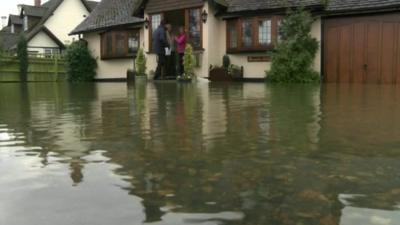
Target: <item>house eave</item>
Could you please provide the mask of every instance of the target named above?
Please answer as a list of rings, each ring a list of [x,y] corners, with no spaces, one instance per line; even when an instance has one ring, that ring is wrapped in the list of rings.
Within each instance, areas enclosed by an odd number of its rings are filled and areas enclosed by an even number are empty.
[[[93,33],[101,33],[110,30],[114,29],[131,28],[140,28],[142,27],[144,22],[142,20],[141,22],[131,23],[114,25],[112,26],[103,27],[99,28],[91,29],[83,31],[74,31],[68,34],[71,35],[69,36],[75,35]]]
[[[283,8],[266,9],[254,10],[239,11],[231,12],[222,12],[217,14],[216,16],[221,17],[219,18],[225,19],[241,17],[252,16],[270,14],[281,15],[286,14],[289,9],[295,9],[300,7],[285,7]],[[324,7],[323,5],[313,5],[315,6],[311,6],[303,7],[307,10],[308,10],[314,14],[321,14],[322,11],[323,13]]]
[[[391,13],[400,12],[400,5],[397,5],[397,6],[373,8],[355,9],[337,10],[333,10],[325,12],[323,16],[326,17],[333,17],[346,16],[359,15],[374,14],[387,13]]]

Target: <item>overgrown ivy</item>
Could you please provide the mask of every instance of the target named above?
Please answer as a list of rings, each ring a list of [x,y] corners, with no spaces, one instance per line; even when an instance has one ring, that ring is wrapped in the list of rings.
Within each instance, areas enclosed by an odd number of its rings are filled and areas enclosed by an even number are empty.
[[[20,35],[17,46],[17,54],[19,62],[19,67],[20,81],[22,82],[26,82],[27,80],[29,63],[27,45],[27,41],[25,36],[24,35]]]
[[[96,59],[92,56],[87,46],[87,43],[83,41],[78,41],[72,43],[67,49],[66,54],[67,68],[68,80],[72,82],[82,82],[93,81],[96,75],[96,71],[97,65]]]
[[[313,63],[319,48],[319,42],[311,36],[311,30],[314,19],[310,13],[302,8],[294,10],[289,10],[286,18],[282,22],[279,32],[281,36],[281,40],[277,42],[276,49],[272,54],[272,65],[270,71],[267,71],[267,81],[279,83],[303,83],[320,82],[320,74],[313,69]]]

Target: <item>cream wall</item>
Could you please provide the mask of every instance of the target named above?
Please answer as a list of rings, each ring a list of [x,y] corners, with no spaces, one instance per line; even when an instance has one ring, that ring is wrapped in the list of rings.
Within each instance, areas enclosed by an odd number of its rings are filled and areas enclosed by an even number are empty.
[[[56,10],[50,18],[45,22],[45,26],[62,42],[65,44],[70,44],[74,39],[77,40],[77,36],[69,36],[68,34],[82,22],[86,18],[83,16],[88,16],[89,12],[83,4],[81,0],[64,0]]]
[[[321,63],[322,53],[321,49],[322,37],[322,21],[320,17],[314,22],[314,23],[312,27],[311,34],[311,36],[315,38],[319,41],[320,45],[320,47],[317,53],[316,57],[314,61],[314,70],[322,74],[321,68]]]
[[[84,34],[83,38],[88,42],[88,47],[92,54],[96,59],[98,66],[96,79],[125,79],[127,76],[127,72],[129,69],[133,69],[134,58],[120,59],[115,59],[101,60],[101,43],[100,34],[96,33]],[[141,29],[140,38],[140,44],[143,48],[144,45],[143,40],[143,29]]]
[[[41,31],[31,39],[28,43],[28,51],[36,51],[41,54],[45,53],[44,52],[44,48],[42,47],[51,48],[59,48],[59,47],[45,32]]]

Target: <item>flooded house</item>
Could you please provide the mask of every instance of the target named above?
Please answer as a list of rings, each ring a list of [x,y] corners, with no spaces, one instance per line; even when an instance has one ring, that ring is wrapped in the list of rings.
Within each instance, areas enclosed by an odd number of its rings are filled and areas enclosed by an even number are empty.
[[[152,34],[163,19],[173,26],[173,32],[180,27],[185,27],[189,42],[193,47],[197,63],[195,73],[200,77],[208,77],[210,66],[221,66],[223,55],[229,55],[232,64],[242,67],[244,80],[263,80],[271,66],[271,53],[280,37],[279,26],[289,8],[303,7],[315,16],[310,35],[320,42],[320,49],[316,55],[313,67],[327,82],[386,83],[395,83],[400,80],[399,65],[399,51],[398,34],[399,24],[398,8],[400,1],[383,1],[373,0],[351,1],[334,0],[330,1],[312,0],[281,1],[273,0],[268,1],[260,0],[243,1],[238,0],[103,0],[90,16],[72,31],[72,35],[80,34],[88,43],[90,49],[98,61],[97,80],[126,80],[127,70],[134,68],[133,58],[139,48],[144,48],[148,60],[147,65],[149,76],[156,69],[157,58],[152,49]]]

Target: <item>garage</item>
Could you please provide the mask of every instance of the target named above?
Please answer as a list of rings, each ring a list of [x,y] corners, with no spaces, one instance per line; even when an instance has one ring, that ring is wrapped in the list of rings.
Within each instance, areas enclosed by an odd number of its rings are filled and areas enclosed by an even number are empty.
[[[400,83],[400,14],[386,14],[382,15],[357,16],[345,17],[328,18],[324,20],[324,41],[323,45],[324,77],[324,82],[345,83],[374,83],[389,84]]]

